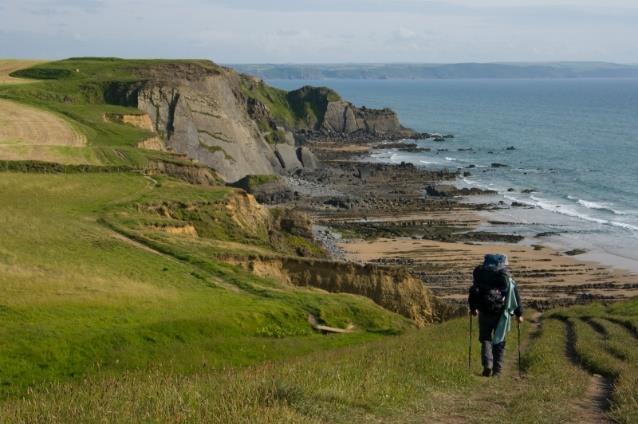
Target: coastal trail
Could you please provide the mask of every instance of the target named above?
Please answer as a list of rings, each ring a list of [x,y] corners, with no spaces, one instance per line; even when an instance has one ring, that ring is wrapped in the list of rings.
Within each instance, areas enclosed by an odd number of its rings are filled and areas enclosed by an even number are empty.
[[[576,346],[576,340],[577,336],[574,326],[569,320],[564,321],[566,336],[566,343],[565,355],[573,364],[589,374],[589,379],[586,391],[581,399],[576,400],[573,405],[578,422],[585,423],[609,423],[613,422],[605,416],[605,411],[609,410],[610,406],[610,399],[613,389],[613,384],[610,378],[589,372],[583,364],[583,360],[578,353]]]
[[[523,374],[519,377],[518,370],[515,334],[516,329],[512,328],[503,377],[496,379],[486,379],[480,376],[477,369],[472,370],[474,384],[469,391],[436,394],[437,406],[420,417],[404,417],[407,422],[422,420],[439,423],[452,424],[463,422],[478,423],[500,421],[514,414],[531,418],[545,416],[546,422],[603,423],[612,422],[607,415],[612,387],[610,379],[596,374],[591,374],[581,364],[575,352],[574,344],[574,335],[570,333],[569,326],[552,317],[544,317],[541,312],[535,311],[530,317],[523,329],[520,348],[523,353]],[[552,365],[564,371],[564,375],[557,376],[554,370],[542,365],[538,368],[530,367],[530,362],[539,361],[536,357],[539,351],[548,356],[541,361],[551,361]],[[574,387],[565,388],[566,395],[562,393],[561,378],[574,378]],[[562,409],[562,417],[546,409],[550,398],[552,403],[552,408]],[[553,356],[543,349],[544,344],[553,350]],[[559,393],[563,398],[559,401],[552,398]],[[475,358],[474,365],[478,364]]]

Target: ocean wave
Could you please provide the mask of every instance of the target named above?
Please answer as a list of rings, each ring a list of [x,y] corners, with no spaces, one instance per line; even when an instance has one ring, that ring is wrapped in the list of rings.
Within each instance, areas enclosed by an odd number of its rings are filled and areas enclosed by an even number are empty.
[[[542,209],[568,216],[603,225],[607,225],[632,231],[638,231],[638,226],[619,221],[610,220],[594,217],[590,215],[582,213],[566,205],[562,205],[533,195],[529,197],[534,203],[534,205]]]
[[[455,161],[458,159],[451,157],[445,157],[445,160],[448,161]]]
[[[577,203],[589,209],[593,209],[598,210],[607,211],[620,216],[629,214],[626,212],[617,210],[612,208],[610,203],[602,202],[589,201],[581,199],[577,199]]]

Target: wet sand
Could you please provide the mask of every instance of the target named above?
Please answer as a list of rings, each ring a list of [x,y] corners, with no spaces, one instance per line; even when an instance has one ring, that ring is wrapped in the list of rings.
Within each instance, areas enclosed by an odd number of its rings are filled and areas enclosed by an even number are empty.
[[[508,255],[512,275],[520,286],[522,294],[527,302],[536,301],[539,305],[546,304],[550,305],[580,303],[596,299],[601,300],[620,300],[638,295],[638,279],[635,274],[612,269],[592,262],[581,261],[546,247],[542,248],[516,244],[478,243],[453,243],[425,240],[399,239],[355,240],[338,244],[347,259],[360,262],[370,262],[395,266],[406,266],[421,277],[424,282],[436,294],[442,298],[453,302],[464,302],[468,289],[472,282],[472,269],[482,261],[484,254],[497,252]]]

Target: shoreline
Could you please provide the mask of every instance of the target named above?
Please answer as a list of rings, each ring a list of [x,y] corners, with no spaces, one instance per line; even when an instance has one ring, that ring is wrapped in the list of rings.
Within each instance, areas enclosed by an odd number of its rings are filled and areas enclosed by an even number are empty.
[[[505,210],[516,213],[515,208],[502,201],[485,201],[500,194],[477,189],[470,191],[459,184],[463,170],[437,169],[405,163],[383,163],[370,157],[390,143],[331,143],[324,141],[314,141],[308,145],[324,164],[321,170],[300,173],[285,179],[297,197],[288,204],[310,215],[314,223],[319,226],[318,238],[330,246],[327,250],[338,259],[403,268],[418,276],[436,295],[447,303],[459,306],[464,304],[467,290],[471,282],[471,271],[487,252],[501,251],[511,257],[512,270],[528,303],[539,308],[586,303],[596,300],[607,302],[638,296],[638,278],[637,273],[604,264],[591,250],[587,254],[571,256],[564,250],[550,245],[550,239],[538,239],[509,232],[507,226],[497,220],[498,212]],[[392,141],[393,147],[401,144]]]
[[[515,226],[517,230],[523,229],[524,241],[531,244],[541,244],[560,252],[575,250],[587,251],[579,255],[585,262],[594,262],[613,268],[638,274],[638,241],[631,245],[632,238],[630,234],[623,238],[629,242],[630,246],[610,246],[609,242],[617,239],[618,235],[613,232],[596,232],[590,229],[592,224],[610,224],[617,232],[623,229],[601,219],[590,217],[583,218],[580,214],[567,214],[561,211],[559,206],[554,209],[547,209],[532,202],[521,200],[521,194],[536,194],[536,189],[526,193],[524,188],[520,193],[508,188],[507,192],[495,190],[489,202],[509,206],[496,211],[491,210],[478,212],[485,222],[480,226],[487,231],[504,230],[502,225],[491,225],[492,221],[508,223],[510,227]],[[462,173],[453,184],[458,188],[474,188],[482,190],[494,190],[493,187],[473,181],[468,181],[466,173],[469,168],[456,168]],[[392,161],[386,161],[380,158],[385,154],[392,153],[408,152],[413,149],[396,149],[390,150],[371,150],[368,157],[361,160],[380,161],[386,163],[397,163]],[[483,202],[486,196],[471,196],[461,199],[465,202]],[[436,164],[436,169],[455,169],[447,164]],[[619,250],[637,253],[633,255],[620,253]],[[580,226],[586,229],[583,233],[574,229]],[[550,236],[536,237],[537,234],[552,233]],[[534,211],[531,221],[527,216],[530,210]],[[568,231],[561,230],[561,226],[571,227]],[[427,169],[429,165],[422,163],[418,165]],[[438,149],[443,151],[448,149]]]

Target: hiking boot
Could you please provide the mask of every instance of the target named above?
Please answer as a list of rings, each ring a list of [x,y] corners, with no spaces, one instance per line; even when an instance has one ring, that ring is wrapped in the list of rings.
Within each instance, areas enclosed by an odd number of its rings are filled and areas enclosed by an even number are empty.
[[[492,370],[489,368],[484,368],[482,374],[482,376],[486,377],[490,377]]]
[[[492,372],[492,377],[500,377],[501,375],[501,370],[499,369],[494,369],[493,374]]]

